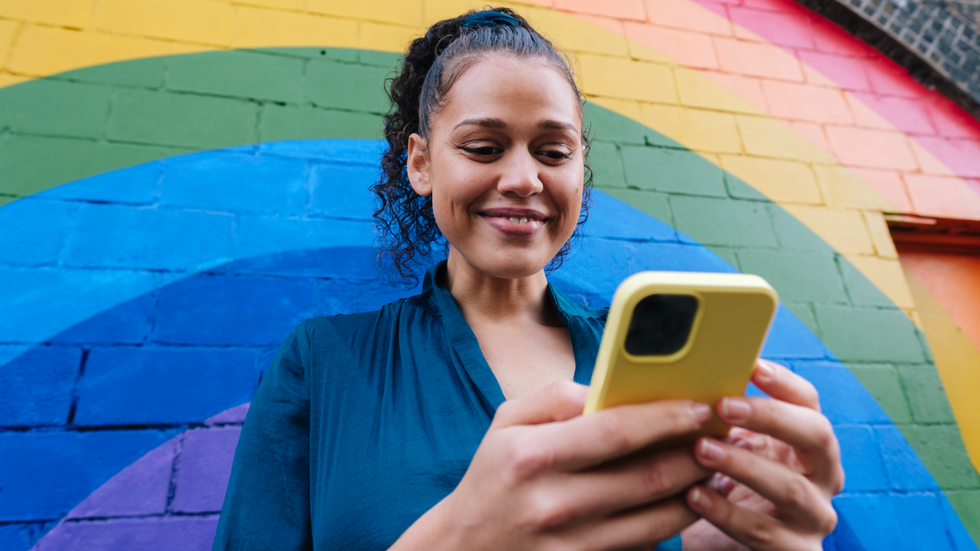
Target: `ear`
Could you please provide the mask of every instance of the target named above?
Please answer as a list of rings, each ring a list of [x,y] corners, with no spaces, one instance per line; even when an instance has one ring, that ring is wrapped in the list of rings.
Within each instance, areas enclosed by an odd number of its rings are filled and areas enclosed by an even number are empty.
[[[432,189],[430,181],[428,148],[424,138],[414,132],[409,139],[407,157],[407,174],[413,190],[419,195],[424,197],[431,195]]]

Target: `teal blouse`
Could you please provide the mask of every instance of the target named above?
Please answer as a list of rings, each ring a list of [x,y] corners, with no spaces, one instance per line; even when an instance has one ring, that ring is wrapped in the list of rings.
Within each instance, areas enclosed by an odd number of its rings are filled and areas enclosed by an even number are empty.
[[[281,346],[258,389],[244,423],[214,543],[214,550],[386,549],[421,515],[451,492],[463,476],[498,407],[505,398],[468,325],[448,290],[439,283],[444,263],[427,271],[421,294],[385,305],[380,311],[309,319],[296,327]],[[561,321],[568,326],[576,362],[574,381],[589,384],[607,312],[573,302],[551,285],[548,291]],[[679,549],[679,537],[657,549]]]

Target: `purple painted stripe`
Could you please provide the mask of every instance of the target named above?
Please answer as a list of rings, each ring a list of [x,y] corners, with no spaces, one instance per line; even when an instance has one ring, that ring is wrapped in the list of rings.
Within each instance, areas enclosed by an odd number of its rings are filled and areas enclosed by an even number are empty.
[[[146,551],[210,549],[227,485],[241,427],[250,404],[246,403],[220,413],[206,420],[205,427],[186,431],[146,454],[113,477],[78,505],[55,527],[34,546],[33,551],[55,551],[81,549],[128,549]]]

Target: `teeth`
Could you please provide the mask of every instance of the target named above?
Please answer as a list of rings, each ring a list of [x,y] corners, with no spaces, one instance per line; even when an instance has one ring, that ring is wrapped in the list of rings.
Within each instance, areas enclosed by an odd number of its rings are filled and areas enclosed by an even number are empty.
[[[528,219],[529,218],[523,217],[521,218],[511,217],[507,219],[514,223],[519,224],[523,224],[527,223]]]

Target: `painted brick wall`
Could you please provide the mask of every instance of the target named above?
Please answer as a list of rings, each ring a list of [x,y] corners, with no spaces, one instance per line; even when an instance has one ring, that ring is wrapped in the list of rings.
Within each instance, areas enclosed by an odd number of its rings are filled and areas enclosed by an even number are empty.
[[[373,308],[407,291],[384,290],[373,271],[367,186],[376,175],[377,143],[287,142],[283,140],[377,139],[384,102],[381,85],[402,46],[426,24],[468,8],[463,1],[217,0],[0,0],[0,236],[0,487],[0,549],[61,549],[84,541],[94,548],[196,549],[209,547],[243,410],[271,354],[292,325],[308,316]],[[880,55],[790,0],[556,0],[516,6],[572,54],[589,103],[597,190],[646,216],[593,217],[580,258],[559,275],[578,297],[601,305],[619,279],[638,269],[734,269],[761,274],[775,285],[786,307],[767,353],[816,383],[844,448],[849,487],[836,503],[844,521],[827,549],[973,549],[980,536],[980,430],[971,365],[935,362],[883,217],[895,213],[980,219],[980,125]],[[869,539],[883,519],[905,537]]]

